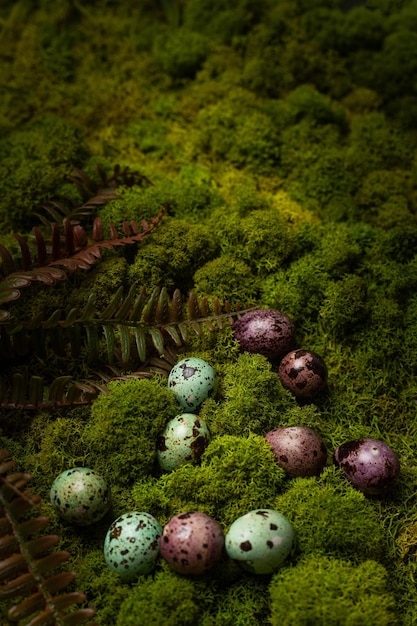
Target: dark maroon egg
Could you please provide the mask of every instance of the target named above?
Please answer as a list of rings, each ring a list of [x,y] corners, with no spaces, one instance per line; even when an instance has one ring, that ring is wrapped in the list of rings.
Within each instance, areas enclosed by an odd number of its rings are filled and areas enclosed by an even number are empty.
[[[164,526],[160,546],[161,555],[174,570],[182,574],[197,575],[205,573],[218,563],[222,557],[225,539],[222,528],[216,520],[207,514],[195,511],[181,513],[175,516]]]
[[[259,353],[268,358],[274,359],[279,358],[293,348],[295,341],[295,329],[293,324],[289,317],[277,310],[269,309],[261,309],[250,311],[244,315],[234,323],[233,328],[234,336],[239,343],[242,350],[254,353]]]
[[[327,369],[322,357],[314,352],[301,349],[297,349],[290,352],[284,356],[279,366],[278,372],[282,385],[298,398],[311,399],[326,387],[327,379]]]
[[[366,438],[348,442],[338,447],[334,453],[334,461],[341,469],[345,477],[358,489],[367,495],[376,495],[381,494],[391,487],[400,474],[400,465],[397,455],[387,443],[377,439]]]
[[[313,430],[309,428],[300,426],[290,426],[277,428],[267,433],[265,436],[273,451],[278,463],[290,477],[308,477],[320,474],[327,461],[327,450],[320,436]]]

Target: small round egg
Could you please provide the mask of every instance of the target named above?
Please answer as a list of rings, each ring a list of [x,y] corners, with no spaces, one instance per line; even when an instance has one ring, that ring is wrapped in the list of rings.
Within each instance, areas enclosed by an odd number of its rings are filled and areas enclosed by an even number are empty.
[[[295,339],[295,328],[293,323],[288,316],[278,310],[270,309],[260,309],[247,312],[233,324],[233,330],[234,336],[243,351],[261,354],[270,359],[276,359],[280,358],[294,347]]]
[[[203,401],[215,392],[217,383],[216,374],[212,366],[202,359],[194,357],[189,357],[180,361],[171,369],[168,379],[168,387],[173,390],[178,402],[184,410],[190,413],[197,411]]]
[[[299,426],[278,427],[265,435],[265,439],[270,445],[278,463],[290,477],[308,477],[320,474],[327,461],[327,451],[323,441],[319,435],[311,428]]]
[[[111,505],[110,489],[105,479],[90,468],[84,467],[77,467],[67,470],[58,475],[53,482],[50,493],[51,504],[65,522],[85,526],[92,524],[100,520],[108,511]]]
[[[204,513],[196,511],[189,511],[174,516],[164,527],[161,539],[161,555],[175,572],[188,575],[197,575],[204,574],[216,565],[222,559],[224,544],[224,534],[221,526],[215,519]]]
[[[166,471],[170,471],[188,462],[197,462],[200,458],[208,444],[210,437],[210,433],[207,425],[205,421],[194,414],[190,413],[183,413],[170,420],[158,440],[157,445],[157,457],[160,467]]]
[[[159,556],[160,540],[162,527],[152,515],[146,512],[132,511],[121,515],[112,523],[107,532],[104,542],[104,555],[107,566],[112,571],[117,573],[124,581],[131,581],[140,575],[147,574],[153,569]]]
[[[397,455],[388,444],[381,440],[370,438],[364,438],[347,442],[336,448],[333,457],[335,462],[340,468],[345,478],[366,495],[380,495],[390,488],[400,475],[400,465]]]
[[[292,526],[286,517],[274,509],[257,509],[249,512],[235,520],[230,527],[225,538],[225,546],[228,556],[244,569],[255,574],[271,574],[280,568],[291,551],[294,540],[294,532]]]
[[[279,366],[278,372],[282,385],[298,398],[311,399],[324,389],[327,383],[327,369],[322,357],[314,352],[298,349],[290,352],[284,356]]]

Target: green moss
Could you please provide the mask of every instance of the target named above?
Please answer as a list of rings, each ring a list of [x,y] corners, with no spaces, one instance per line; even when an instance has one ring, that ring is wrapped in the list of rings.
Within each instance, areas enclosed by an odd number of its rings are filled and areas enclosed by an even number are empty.
[[[168,572],[161,572],[156,575],[154,579],[150,578],[142,580],[133,588],[132,592],[122,605],[116,622],[117,626],[137,626],[141,624],[156,625],[163,623],[169,626],[192,626],[198,622],[201,604],[196,593],[195,586],[192,581]]]
[[[85,419],[78,415],[72,415],[68,417],[58,417],[52,420],[47,413],[39,413],[32,422],[27,432],[25,455],[25,467],[29,472],[42,478],[42,496],[47,492],[56,476],[65,470],[77,466],[88,466],[89,462],[83,439],[83,433],[85,425]],[[40,488],[40,482],[38,478],[38,488]]]
[[[282,410],[292,403],[292,398],[283,389],[278,379],[277,372],[272,370],[270,362],[262,355],[245,353],[240,355],[235,362],[226,363],[221,369],[219,377],[220,381],[218,393],[221,401],[217,404],[208,403],[202,407],[201,416],[207,418],[212,434],[231,435],[238,433],[245,436],[252,432],[262,435],[275,427],[280,419]]]
[[[199,510],[213,516],[225,527],[242,514],[259,506],[266,507],[274,501],[277,492],[281,490],[285,473],[278,465],[269,446],[261,436],[252,434],[245,438],[235,435],[226,435],[217,437],[212,440],[202,457],[200,466],[184,465],[156,480],[137,482],[132,491],[138,507],[151,512],[163,523],[178,513],[188,510]]]
[[[271,618],[270,623],[274,626],[307,626],[314,623],[318,626],[367,626],[377,623],[386,626],[393,626],[399,623],[395,613],[395,602],[389,588],[387,572],[381,565],[371,560],[366,561],[358,566],[333,558],[313,555],[304,557],[295,567],[285,568],[273,577],[269,587],[271,598]]]
[[[91,419],[87,425],[83,434],[84,445],[95,468],[113,483],[119,485],[127,485],[153,472],[156,455],[156,442],[167,421],[178,413],[178,407],[171,391],[167,389],[165,380],[132,379],[125,381],[116,381],[109,384],[109,393],[98,397],[91,407]]]
[[[97,612],[96,616],[101,626],[114,626],[121,606],[130,594],[130,587],[122,583],[118,575],[108,569],[104,559],[104,554],[102,549],[93,549],[87,554],[73,560],[72,565],[77,570],[77,590],[84,592],[89,598],[95,598],[94,604]]]
[[[254,276],[249,265],[243,260],[232,254],[225,254],[208,262],[195,272],[193,279],[195,287],[198,293],[209,296],[216,296],[223,300],[228,300],[232,302],[252,303],[257,300],[258,291]]]
[[[134,262],[129,268],[128,275],[130,282],[150,287],[159,286],[164,286],[171,290],[176,287],[185,292],[191,290],[193,271],[196,267],[201,266],[215,256],[217,246],[216,241],[202,224],[191,224],[183,220],[167,217],[155,233],[151,235],[152,241],[144,241],[138,250]]]
[[[39,204],[57,193],[61,187],[64,176],[70,173],[75,163],[79,163],[87,155],[82,144],[80,131],[75,125],[53,114],[43,114],[35,117],[20,128],[9,132],[2,142],[0,149],[0,175],[3,180],[3,189],[0,201],[0,217],[3,231],[14,230],[28,230],[31,220],[31,214]]]
[[[339,281],[330,283],[324,294],[324,302],[319,312],[319,315],[327,332],[335,336],[345,337],[354,331],[356,325],[366,320],[367,309],[366,302],[366,281],[358,275],[350,274]]]
[[[331,467],[325,469],[319,478],[298,478],[293,481],[291,486],[285,493],[278,496],[274,507],[288,517],[294,528],[297,538],[298,550],[303,554],[314,553],[348,559],[358,563],[368,558],[380,560],[384,552],[386,541],[383,527],[378,518],[370,501],[360,492],[356,490],[346,481],[342,480],[338,471]]]
[[[179,28],[181,29],[166,32],[156,37],[153,46],[153,55],[156,61],[167,74],[174,79],[188,79],[193,78],[202,65],[209,51],[210,44],[209,40],[204,35],[191,31],[186,28]]]

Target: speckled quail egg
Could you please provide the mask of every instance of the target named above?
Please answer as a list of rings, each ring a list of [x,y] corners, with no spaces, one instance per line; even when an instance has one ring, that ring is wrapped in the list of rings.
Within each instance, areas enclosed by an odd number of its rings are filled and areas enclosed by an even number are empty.
[[[292,526],[286,517],[276,510],[270,509],[257,509],[249,512],[235,520],[230,527],[225,538],[225,546],[228,556],[244,569],[255,574],[269,574],[279,569],[291,551],[294,540],[294,532]]]
[[[170,420],[158,440],[157,445],[157,458],[160,466],[163,470],[170,471],[188,462],[197,462],[207,446],[210,438],[209,430],[205,421],[194,414],[190,413],[183,413]]]
[[[205,360],[194,357],[188,357],[178,362],[171,370],[168,379],[168,385],[173,391],[177,398],[177,400],[183,409],[191,413],[196,411],[205,399],[215,392],[217,382],[215,370]]]
[[[290,352],[284,356],[279,366],[278,372],[282,385],[298,398],[311,399],[324,389],[327,383],[327,369],[322,357],[314,352],[301,349],[297,349]]]
[[[367,495],[378,495],[383,493],[393,485],[399,476],[400,472],[400,465],[397,455],[388,444],[381,440],[370,438],[365,438],[344,443],[337,448],[334,453],[334,461],[340,468],[344,476],[358,489]]]
[[[253,353],[259,353],[270,359],[278,359],[288,352],[294,347],[295,339],[295,328],[293,323],[288,316],[278,310],[270,309],[258,309],[245,314],[234,323],[233,328],[234,335],[242,350]]]
[[[327,461],[327,451],[322,439],[314,430],[307,427],[299,426],[288,426],[274,429],[266,434],[265,438],[270,445],[278,463],[290,477],[307,477],[317,475],[321,472]]]
[[[182,574],[197,575],[205,573],[217,564],[222,559],[224,544],[224,533],[219,523],[212,517],[204,513],[196,511],[192,511],[177,514],[165,525],[161,539],[161,555],[174,571]]]
[[[53,482],[50,493],[50,500],[53,507],[66,522],[86,526],[99,521],[107,512],[111,506],[110,489],[105,479],[90,468],[82,467],[76,467],[67,470],[58,475]]]
[[[104,542],[104,555],[107,566],[112,571],[118,573],[123,580],[130,581],[141,575],[149,573],[154,567],[159,556],[160,539],[162,531],[162,527],[152,515],[146,512],[133,511],[121,515],[112,523],[107,532]]]

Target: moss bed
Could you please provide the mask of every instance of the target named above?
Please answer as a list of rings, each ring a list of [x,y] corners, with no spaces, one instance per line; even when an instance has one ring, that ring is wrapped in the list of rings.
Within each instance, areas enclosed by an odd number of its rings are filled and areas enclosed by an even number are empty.
[[[417,0],[373,0],[348,10],[343,0],[167,0],[153,1],[3,0],[0,7],[0,242],[14,252],[18,250],[12,232],[28,234],[39,221],[33,212],[40,203],[59,194],[75,194],[66,177],[76,167],[94,177],[96,164],[110,172],[115,163],[142,172],[154,185],[118,188],[119,198],[97,209],[105,224],[151,217],[167,202],[168,210],[160,226],[134,248],[113,250],[88,272],[81,271],[53,287],[33,285],[7,307],[19,319],[82,305],[93,292],[103,310],[118,288],[165,286],[171,295],[174,289],[280,310],[294,320],[298,346],[321,354],[329,370],[328,389],[312,402],[299,402],[279,384],[276,365],[259,355],[241,353],[229,326],[192,338],[184,355],[204,358],[218,371],[219,391],[201,406],[213,436],[199,466],[187,465],[163,475],[155,462],[157,437],[167,421],[179,412],[163,376],[114,382],[89,406],[48,410],[3,409],[0,415],[0,446],[9,449],[20,468],[32,474],[31,489],[43,498],[41,512],[50,518],[49,531],[61,535],[60,549],[71,552],[69,567],[77,572],[74,589],[85,592],[101,626],[254,626],[384,626],[417,624],[417,168]],[[163,524],[180,511],[195,509],[214,515],[226,531],[235,518],[256,507],[277,508],[293,523],[298,543],[283,567],[273,575],[255,577],[226,560],[203,578],[181,577],[160,561],[152,574],[126,584],[107,569],[101,546],[110,521],[127,510],[147,510]],[[99,524],[88,528],[70,527],[57,518],[49,503],[49,489],[56,475],[72,466],[93,466],[109,480],[113,494],[113,509]],[[396,488],[386,496],[366,497],[344,480],[330,458],[333,450],[343,442],[362,437],[382,438],[397,452],[402,472]],[[287,425],[309,426],[321,435],[329,452],[328,464],[319,477],[289,479],[278,466],[262,436],[270,429]],[[1,376],[28,370],[52,376],[89,374],[86,362],[47,354],[46,358],[1,363]],[[0,622],[6,625],[10,601],[0,601]]]

